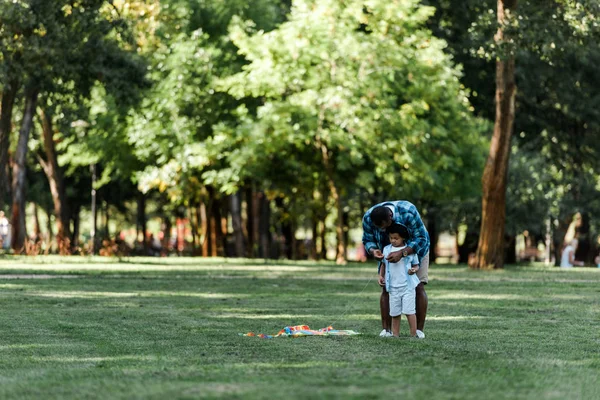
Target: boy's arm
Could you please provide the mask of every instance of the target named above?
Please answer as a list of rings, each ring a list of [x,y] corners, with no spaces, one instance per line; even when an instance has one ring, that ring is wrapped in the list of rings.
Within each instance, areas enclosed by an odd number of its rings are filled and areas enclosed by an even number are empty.
[[[413,275],[415,273],[419,270],[419,264],[413,264],[411,268],[408,271],[409,275]]]
[[[412,257],[414,259],[410,260],[412,261],[411,269],[409,271],[410,276],[418,271],[420,266],[419,265],[418,257],[415,253]]]

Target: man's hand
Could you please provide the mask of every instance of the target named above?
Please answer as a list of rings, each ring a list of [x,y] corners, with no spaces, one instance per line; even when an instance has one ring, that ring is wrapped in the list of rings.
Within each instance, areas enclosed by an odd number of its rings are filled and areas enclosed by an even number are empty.
[[[386,286],[385,285],[385,277],[381,275],[378,275],[378,284],[382,287]]]
[[[399,261],[402,257],[402,251],[395,251],[397,252],[392,252],[387,256],[386,260],[390,262],[391,263],[395,263]]]
[[[415,274],[419,269],[419,267],[420,266],[416,265],[414,266],[408,270],[408,274],[411,275]]]
[[[377,259],[381,259],[383,258],[383,254],[381,250],[377,249],[374,249],[372,252],[373,257]]]

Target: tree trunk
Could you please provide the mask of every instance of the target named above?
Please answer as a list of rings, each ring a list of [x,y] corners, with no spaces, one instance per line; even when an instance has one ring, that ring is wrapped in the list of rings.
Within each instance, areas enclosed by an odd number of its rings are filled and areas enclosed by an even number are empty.
[[[169,253],[171,237],[172,224],[171,220],[169,216],[165,214],[162,218],[163,220],[163,234],[162,247],[164,254],[168,254]]]
[[[318,226],[319,222],[315,213],[313,212],[311,220],[311,226],[312,238],[309,251],[309,255],[310,259],[315,260],[317,260],[317,248]]]
[[[145,194],[139,191],[137,202],[137,223],[138,229],[135,230],[141,230],[142,243],[143,251],[146,256],[148,253],[148,242],[146,236],[147,227],[146,208],[146,201]],[[139,234],[137,232],[136,241],[139,241]]]
[[[505,238],[505,262],[508,264],[514,264],[517,262],[516,251],[516,235],[506,235]]]
[[[71,239],[71,246],[74,251],[79,247],[80,225],[80,206],[76,205],[73,211],[72,217],[73,225],[73,231]]]
[[[212,241],[211,232],[211,228],[210,219],[208,214],[207,209],[210,209],[210,200],[205,200],[200,203],[199,209],[199,213],[201,221],[201,227],[203,238],[201,248],[202,246],[202,256],[206,257],[210,256],[210,250]]]
[[[432,210],[435,207],[430,207],[429,212],[427,216],[427,230],[429,234],[430,238],[430,263],[433,264],[436,262],[437,256],[437,245],[439,238],[440,234],[437,227],[437,223],[436,212]]]
[[[322,158],[321,158],[326,175],[330,194],[333,200],[336,211],[336,236],[337,240],[336,253],[336,264],[342,264],[346,263],[347,256],[345,251],[346,247],[344,239],[343,214],[341,195],[335,181],[334,170],[327,145],[321,141],[320,135],[317,135],[316,140],[316,144],[321,153]],[[319,126],[321,126],[324,118],[323,114],[324,110],[321,110],[319,118]]]
[[[176,220],[176,225],[177,239],[176,244],[178,256],[182,256],[185,249],[186,240],[185,237],[185,222],[183,217],[177,217]],[[183,212],[182,215],[184,215]]]
[[[550,265],[552,257],[552,236],[551,217],[549,216],[546,220],[546,225],[545,223],[546,228],[545,237],[545,250],[544,259],[545,265]]]
[[[48,249],[51,249],[52,245],[53,238],[52,221],[52,210],[49,208],[42,207],[47,216],[46,225],[47,235],[46,240]]]
[[[277,197],[275,200],[276,207],[280,210],[281,215],[280,222],[280,233],[283,238],[283,249],[281,249],[286,258],[290,260],[294,259],[295,234],[292,225],[291,218],[291,214],[286,206],[282,197]]]
[[[104,231],[103,239],[110,240],[110,217],[109,204],[107,200],[103,203],[105,204],[104,213],[104,226],[105,230]]]
[[[346,263],[346,256],[343,223],[343,212],[342,201],[339,192],[335,183],[333,179],[329,179],[329,184],[332,197],[334,201],[336,212],[336,236],[337,240],[336,253],[336,264],[342,264]]]
[[[578,242],[577,248],[575,252],[574,258],[578,261],[583,261],[587,265],[593,264],[594,254],[594,250],[592,245],[592,241],[590,237],[590,227],[589,216],[587,212],[581,211],[580,213],[581,217],[579,222],[575,229],[575,237],[577,238]]]
[[[232,222],[234,241],[235,257],[244,257],[244,237],[242,229],[241,204],[240,193],[239,191],[229,196],[230,204],[230,211],[232,218]]]
[[[208,195],[205,203],[206,213],[206,237],[204,243],[206,247],[206,254],[211,257],[215,257],[219,255],[219,246],[218,242],[221,240],[220,227],[220,213],[218,209],[219,205],[216,196],[214,188],[208,186],[207,189]]]
[[[463,244],[458,244],[458,231],[455,233],[457,240],[458,264],[468,264],[470,255],[475,253],[477,249],[477,245],[479,240],[479,233],[467,230]]]
[[[511,54],[505,58],[501,58],[496,61],[496,112],[494,130],[489,155],[482,178],[483,195],[482,206],[482,217],[479,242],[475,258],[471,260],[470,267],[476,269],[483,269],[502,268],[504,263],[504,246],[506,187],[511,138],[515,113],[515,98],[516,92],[514,55]],[[504,33],[503,25],[507,16],[507,11],[513,11],[516,7],[517,0],[498,0],[498,21],[500,25],[495,37],[495,43],[509,42],[510,38]]]
[[[17,82],[13,82],[4,87],[4,91],[2,93],[0,108],[0,210],[4,210],[6,195],[10,191],[9,182],[9,177],[7,169],[8,165],[8,152],[10,145],[10,138],[12,123],[12,113],[17,90],[18,86]]]
[[[347,247],[348,249],[348,244],[350,240],[349,235],[349,214],[346,210],[343,213],[343,235],[344,241],[343,239],[344,250],[344,254],[348,255]]]
[[[96,164],[90,165],[91,179],[91,213],[92,217],[91,238],[91,253],[96,254],[98,250],[96,235],[97,233],[97,190],[95,189],[97,168]]]
[[[222,256],[224,253],[223,237],[223,233],[221,227],[221,216],[219,206],[215,200],[213,200],[211,210],[210,220],[211,230],[211,245],[210,249],[212,257]]]
[[[188,208],[187,213],[189,217],[190,228],[192,236],[192,256],[196,255],[197,244],[197,240],[199,240],[198,235],[198,229],[197,218],[195,214],[195,208],[193,205]]]
[[[255,195],[253,188],[253,185],[248,185],[245,190],[246,208],[246,217],[247,239],[247,243],[246,254],[252,258],[256,257],[256,253],[257,233],[257,226],[256,224],[257,220],[256,216]]]
[[[271,212],[269,200],[266,197],[265,193],[261,192],[257,194],[258,196],[260,204],[259,207],[259,239],[260,244],[259,249],[259,256],[266,259],[271,257],[271,250],[272,238],[270,229],[272,224],[270,223],[271,217]]]
[[[226,222],[225,220],[225,224],[222,217],[221,206],[221,199],[217,198],[213,188],[212,193],[213,199],[212,201],[211,214],[213,233],[213,256],[224,256],[225,254],[226,242],[225,244],[227,228]]]
[[[39,217],[39,209],[37,203],[33,202],[32,203],[32,212],[34,225],[33,230],[33,240],[37,243],[41,238],[41,229]]]
[[[27,92],[24,112],[17,147],[15,152],[13,168],[13,184],[12,193],[13,197],[12,212],[12,248],[15,252],[19,253],[23,251],[26,237],[25,214],[25,194],[26,172],[26,158],[28,147],[29,136],[33,125],[33,119],[37,103],[38,91],[35,89]]]
[[[197,238],[198,242],[197,244],[198,246],[197,255],[204,255],[203,242],[206,222],[205,224],[205,218],[206,216],[202,209],[204,204],[200,201],[195,207],[196,229]]]
[[[324,219],[323,219],[320,224],[321,225],[320,234],[320,246],[321,244],[319,255],[319,259],[322,260],[327,260],[327,245],[326,241],[327,227]]]
[[[65,188],[63,174],[62,170],[58,164],[57,155],[55,148],[54,135],[51,115],[40,108],[39,112],[42,128],[43,143],[47,162],[39,158],[40,163],[48,180],[53,201],[57,232],[56,237],[58,249],[63,249],[65,239],[70,238],[69,213],[67,205]]]
[[[262,193],[258,193],[253,187],[252,194],[252,217],[251,234],[253,238],[253,257],[260,257],[260,233],[261,215]]]

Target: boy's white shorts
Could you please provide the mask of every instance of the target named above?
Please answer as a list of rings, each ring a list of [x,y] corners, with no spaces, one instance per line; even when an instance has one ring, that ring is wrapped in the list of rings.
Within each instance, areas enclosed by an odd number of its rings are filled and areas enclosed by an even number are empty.
[[[412,315],[416,313],[415,289],[407,289],[403,291],[391,291],[389,295],[390,309],[390,316],[395,317],[402,315],[400,314],[408,315]]]

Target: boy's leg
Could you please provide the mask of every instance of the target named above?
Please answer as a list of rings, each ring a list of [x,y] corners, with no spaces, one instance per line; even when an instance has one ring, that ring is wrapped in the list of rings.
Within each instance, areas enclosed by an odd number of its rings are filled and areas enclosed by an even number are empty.
[[[415,300],[416,300],[415,291],[407,288],[402,294],[402,314],[406,315],[409,324],[410,336],[413,337],[417,335],[417,324]]]
[[[392,332],[394,337],[399,337],[400,325],[400,321],[401,315],[397,315],[399,316],[392,317]]]
[[[384,285],[382,288],[382,292],[380,298],[380,308],[381,316],[382,328],[389,332],[392,328],[392,318],[390,315],[390,303],[389,294],[386,290]]]
[[[395,292],[389,294],[389,311],[391,323],[391,328],[393,336],[398,337],[399,335],[400,323],[400,319],[402,312],[402,298],[401,293]]]
[[[411,338],[412,337],[416,336],[417,324],[416,315],[414,314],[410,315],[408,315],[406,316],[409,324],[410,334]]]

